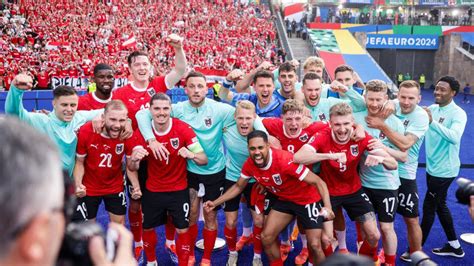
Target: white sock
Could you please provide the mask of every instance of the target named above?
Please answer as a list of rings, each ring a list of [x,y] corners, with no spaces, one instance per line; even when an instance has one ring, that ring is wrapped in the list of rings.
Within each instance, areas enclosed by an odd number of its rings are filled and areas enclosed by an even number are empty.
[[[239,253],[236,251],[229,251],[229,253],[233,255],[237,255]]]
[[[172,245],[175,245],[175,241],[174,240],[170,240],[166,239],[166,246],[169,247]]]
[[[143,247],[143,241],[139,241],[141,242],[133,242],[135,243],[135,247]]]
[[[157,261],[155,260],[153,261],[149,262],[151,261],[147,261],[147,264],[145,265],[150,266],[157,266]]]
[[[248,237],[250,236],[252,232],[252,228],[250,227],[243,227],[243,231],[242,236]]]
[[[460,244],[458,240],[453,240],[455,241],[448,241],[451,246],[456,249],[460,248]]]
[[[256,258],[261,259],[261,254],[255,253],[254,254],[253,258],[256,259]]]
[[[339,249],[347,249],[346,240],[346,230],[342,231],[337,231],[336,229],[336,236],[338,241],[339,247]]]
[[[300,232],[301,242],[302,240],[302,246],[303,248],[307,248],[307,240],[306,235]]]

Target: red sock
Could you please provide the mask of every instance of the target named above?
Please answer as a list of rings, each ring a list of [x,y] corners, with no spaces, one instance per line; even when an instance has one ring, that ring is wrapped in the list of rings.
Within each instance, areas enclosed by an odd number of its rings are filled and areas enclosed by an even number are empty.
[[[274,260],[270,262],[270,266],[282,266],[284,265],[282,259],[280,258],[275,260]]]
[[[128,215],[130,227],[130,231],[132,232],[133,236],[135,242],[139,242],[142,241],[142,215],[141,206],[140,209],[136,212],[131,212],[129,208],[129,210]]]
[[[202,259],[206,259],[209,260],[211,259],[211,255],[214,247],[217,236],[217,230],[211,230],[213,231],[204,228],[203,230],[204,248]]]
[[[229,229],[228,227],[224,227],[224,234],[228,248],[229,251],[236,251],[237,232],[237,228]]]
[[[396,258],[396,254],[392,255],[388,255],[386,254],[384,255],[385,257],[385,264],[388,266],[388,265],[393,266],[395,266]]]
[[[253,240],[254,250],[254,254],[262,254],[263,247],[262,246],[261,237],[261,233],[263,229],[263,228],[255,226],[253,228]]]
[[[144,248],[147,259],[148,262],[156,261],[156,253],[155,251],[157,243],[157,237],[156,233],[154,229],[150,230],[144,230],[143,233]]]
[[[362,232],[360,223],[356,222],[355,225],[356,225],[357,241],[357,242],[361,242],[364,241],[363,234]]]
[[[176,231],[173,223],[171,215],[167,217],[167,222],[165,226],[165,230],[166,240],[170,240],[171,241],[175,240],[175,235]]]
[[[190,242],[189,240],[190,246],[190,256],[194,256],[194,248],[196,241],[198,233],[198,228],[197,224],[193,224],[195,225],[191,225],[189,228]]]
[[[331,245],[329,245],[325,248],[323,248],[323,251],[326,257],[328,257],[333,254],[333,250]]]
[[[364,241],[359,251],[359,255],[360,254],[373,258],[373,261],[377,261],[378,260],[377,249],[378,245],[377,245],[374,247],[370,246],[368,242],[366,241]]]
[[[188,265],[188,262],[191,248],[190,241],[190,234],[189,229],[188,231],[184,233],[178,234],[176,242],[176,250],[178,258],[178,265],[183,266]]]

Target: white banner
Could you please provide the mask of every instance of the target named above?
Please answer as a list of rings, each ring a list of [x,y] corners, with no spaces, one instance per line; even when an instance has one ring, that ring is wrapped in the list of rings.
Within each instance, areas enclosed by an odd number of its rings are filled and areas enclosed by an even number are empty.
[[[89,84],[89,79],[87,78],[75,77],[52,77],[51,81],[52,87],[53,89],[61,85],[65,85],[74,87],[76,89],[86,89]],[[119,88],[125,86],[128,82],[127,78],[116,78],[115,80],[114,89]]]

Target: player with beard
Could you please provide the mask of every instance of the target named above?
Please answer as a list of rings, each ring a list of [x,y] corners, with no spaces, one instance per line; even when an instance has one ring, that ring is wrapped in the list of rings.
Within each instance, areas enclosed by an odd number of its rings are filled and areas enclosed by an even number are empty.
[[[156,141],[165,146],[168,152],[163,161],[152,156],[144,157],[152,151],[142,149],[147,146],[145,141],[141,135],[136,144],[137,149],[141,149],[131,159],[129,178],[134,181],[134,188],[144,192],[142,201],[144,218],[144,229],[143,236],[147,265],[157,265],[155,252],[157,241],[155,228],[165,223],[168,213],[171,217],[177,232],[176,249],[179,265],[188,265],[190,246],[189,224],[190,204],[186,168],[186,164],[191,161],[199,165],[205,165],[208,161],[207,157],[194,132],[190,126],[178,119],[169,117],[172,111],[171,100],[166,94],[158,93],[151,98],[149,110],[153,118],[151,124]],[[143,159],[148,160],[147,171],[148,177],[144,187],[135,186],[138,180],[138,175],[136,171],[139,167],[139,162]]]
[[[139,110],[148,108],[151,97],[158,92],[166,93],[167,89],[172,89],[181,79],[185,74],[187,62],[183,49],[182,39],[175,34],[171,34],[166,38],[167,43],[175,49],[175,66],[167,75],[152,78],[152,66],[147,53],[140,51],[135,51],[130,54],[127,59],[128,67],[133,79],[130,83],[125,86],[114,91],[112,97],[114,99],[122,100],[128,109],[128,115],[132,122],[133,130],[137,129],[137,123],[135,115]],[[135,244],[135,253],[138,261],[140,259],[143,248],[142,237],[142,217],[140,201],[131,199],[128,214],[130,222],[130,228],[134,236]],[[143,188],[146,177],[146,165],[141,165],[139,173],[139,180]],[[168,247],[174,254],[174,240],[170,240]],[[129,185],[129,192],[131,190]]]
[[[246,145],[246,139],[249,133],[255,129],[260,130],[265,130],[260,118],[255,115],[255,106],[249,101],[244,100],[237,102],[234,116],[236,123],[225,129],[223,139],[226,146],[226,169],[225,192],[236,183],[241,173],[242,166],[249,155],[247,149],[241,149]],[[239,195],[225,203],[224,209],[226,220],[226,224],[224,230],[224,234],[229,251],[229,258],[227,264],[231,266],[237,265],[238,254],[236,245],[237,235],[237,222],[239,206],[241,195]],[[255,180],[251,179],[242,194],[246,200],[246,207],[250,209],[253,222],[253,234],[254,256],[252,264],[254,266],[262,265],[261,257],[262,247],[260,235],[263,227],[263,213],[251,206],[251,193]]]
[[[325,215],[330,221],[334,216],[331,210],[331,206],[326,185],[318,176],[309,171],[304,165],[293,163],[293,155],[289,152],[270,148],[266,132],[256,130],[250,133],[247,138],[248,143],[249,157],[243,165],[240,178],[229,190],[216,200],[205,202],[204,207],[207,212],[211,211],[217,206],[241,193],[247,184],[250,178],[254,178],[260,184],[265,187],[268,192],[274,194],[277,198],[272,207],[265,222],[265,226],[261,235],[263,244],[271,265],[283,265],[278,244],[276,240],[279,234],[296,216],[306,230],[309,244],[316,263],[321,262],[325,257],[321,247],[322,223]]]
[[[331,203],[334,211],[342,205],[348,213],[351,220],[356,221],[361,224],[361,228],[367,238],[360,250],[360,254],[367,255],[377,261],[377,246],[380,235],[377,228],[373,207],[361,186],[361,181],[358,172],[358,166],[363,153],[367,150],[376,145],[375,141],[370,135],[366,134],[362,140],[356,141],[351,139],[351,135],[353,130],[354,120],[351,107],[345,103],[339,103],[330,108],[330,123],[331,127],[319,132],[311,138],[310,143],[306,144],[295,154],[294,159],[296,163],[312,164],[317,162],[321,162],[321,178],[326,182],[331,198]],[[364,163],[368,166],[383,164],[385,168],[393,170],[397,168],[397,162],[383,150],[371,150]],[[330,235],[333,228],[332,222],[329,222],[325,228]]]
[[[107,64],[97,64],[94,68],[94,75],[92,78],[96,85],[96,89],[95,91],[79,97],[78,110],[93,110],[100,109],[104,108],[107,103],[112,99],[112,91],[114,87],[115,78],[114,76],[114,72],[111,66]]]
[[[411,262],[410,253],[421,250],[422,232],[419,223],[419,203],[418,190],[416,182],[416,174],[418,166],[418,161],[419,151],[426,132],[429,126],[429,119],[427,113],[417,104],[421,101],[420,88],[417,82],[412,80],[402,81],[399,87],[399,91],[395,102],[396,110],[395,114],[403,123],[405,130],[403,135],[397,133],[385,124],[381,118],[373,117],[367,117],[368,126],[381,130],[391,142],[393,142],[400,150],[408,150],[408,162],[399,164],[399,172],[401,184],[398,194],[399,202],[399,206],[397,212],[403,216],[407,229],[407,235],[409,247],[408,251],[401,255],[401,259],[405,261]]]
[[[214,101],[205,97],[208,91],[205,77],[202,73],[192,71],[187,76],[185,82],[186,82],[185,91],[190,100],[173,104],[171,116],[189,124],[195,132],[208,158],[208,164],[204,166],[200,166],[191,160],[187,165],[188,173],[188,185],[190,189],[190,200],[191,204],[190,221],[190,225],[191,243],[194,245],[198,233],[197,222],[199,214],[199,204],[201,200],[215,200],[223,193],[226,173],[225,168],[225,159],[222,142],[223,134],[224,129],[235,123],[234,116],[235,108],[227,104]],[[215,211],[203,213],[205,221],[203,233],[204,243],[204,253],[202,258],[201,265],[209,265],[213,248],[217,237],[217,207]],[[149,110],[141,110],[137,115],[140,131],[151,147],[154,154],[158,154],[161,158],[165,158],[169,153],[166,147],[165,147],[155,140],[150,123],[151,118]],[[189,261],[190,265],[194,265],[195,260],[194,253],[194,248],[191,248],[191,255]]]
[[[124,129],[127,122],[127,110],[125,106],[121,101],[113,100],[106,104],[103,116],[105,121],[103,131],[99,133],[95,133],[93,129],[92,122],[90,122],[81,127],[78,134],[78,143],[76,153],[76,163],[74,168],[73,175],[76,187],[76,196],[81,199],[81,204],[85,204],[87,219],[91,220],[95,220],[100,203],[104,201],[106,210],[108,211],[111,221],[122,224],[125,224],[126,202],[124,187],[124,180],[122,172],[122,162],[125,154],[131,156],[133,145],[130,138],[126,140],[119,139],[120,134]]]
[[[365,162],[368,153],[365,151],[360,164],[360,175],[363,188],[373,205],[379,221],[382,238],[384,256],[386,265],[395,265],[397,245],[397,236],[394,227],[394,220],[398,205],[398,190],[400,185],[399,170],[387,170],[381,165],[369,167],[361,162]],[[368,126],[368,121],[373,117],[381,117],[382,109],[388,100],[387,86],[382,80],[370,80],[366,85],[366,89],[365,98],[367,107],[366,111],[355,113],[354,116],[356,122],[364,126],[365,129],[372,137],[380,140],[380,145],[373,145],[373,149],[383,149],[399,162],[407,162],[407,152],[399,150],[385,135],[382,131]],[[383,121],[394,131],[404,135],[404,128],[402,122],[393,114]]]

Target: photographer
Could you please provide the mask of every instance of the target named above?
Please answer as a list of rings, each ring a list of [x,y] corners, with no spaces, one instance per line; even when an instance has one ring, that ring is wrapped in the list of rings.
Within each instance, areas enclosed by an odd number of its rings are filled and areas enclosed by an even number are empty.
[[[33,128],[15,119],[3,117],[0,121],[0,136],[2,136],[2,147],[0,151],[0,207],[2,214],[0,221],[0,265],[54,265],[60,248],[64,233],[66,222],[64,203],[64,190],[63,175],[61,171],[61,162],[58,151],[50,139]],[[132,236],[125,228],[119,225],[110,225],[118,233],[117,254],[114,262],[107,261],[104,243],[98,236],[91,239],[89,247],[91,259],[95,265],[136,265],[131,250]]]

